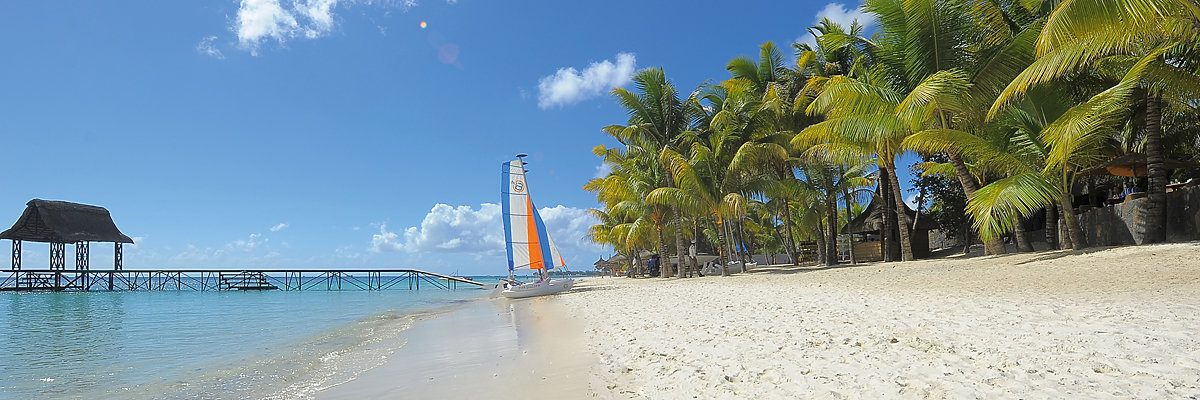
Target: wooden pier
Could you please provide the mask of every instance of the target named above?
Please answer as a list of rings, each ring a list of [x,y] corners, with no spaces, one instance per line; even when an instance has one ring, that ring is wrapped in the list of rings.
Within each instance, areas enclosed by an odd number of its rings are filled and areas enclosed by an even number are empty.
[[[74,270],[54,269],[32,270],[18,270],[0,271],[0,291],[78,291],[82,292],[99,291],[221,291],[274,290],[288,291],[315,290],[333,291],[350,290],[420,290],[423,286],[428,289],[455,290],[460,284],[484,288],[490,285],[464,278],[411,269],[352,270],[96,270]]]

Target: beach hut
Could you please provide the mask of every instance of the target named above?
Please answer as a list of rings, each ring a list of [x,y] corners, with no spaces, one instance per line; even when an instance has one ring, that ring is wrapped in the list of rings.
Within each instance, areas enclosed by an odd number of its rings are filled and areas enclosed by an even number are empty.
[[[115,244],[114,257],[114,270],[122,270],[122,244],[135,242],[117,229],[108,210],[102,207],[62,201],[53,201],[34,199],[27,203],[27,207],[13,226],[0,234],[0,239],[8,239],[12,241],[12,270],[21,270],[21,249],[23,241],[50,243],[50,251],[49,270],[65,270],[65,247],[68,242],[74,244],[76,255],[76,270],[89,270],[89,242],[111,242]]]
[[[844,234],[863,234],[874,240],[854,243],[854,256],[857,261],[880,261],[884,259],[884,253],[883,242],[879,240],[879,236],[884,229],[884,208],[879,195],[873,197],[871,203],[864,209],[862,213],[846,224],[840,231]],[[929,230],[938,228],[936,223],[924,213],[920,214],[905,205],[906,214],[910,223],[915,220],[917,225],[909,237],[912,247],[914,258],[924,258],[929,256]],[[892,242],[887,249],[893,260],[899,260],[901,256],[900,248],[898,243]],[[893,229],[891,237],[899,237],[897,229]]]

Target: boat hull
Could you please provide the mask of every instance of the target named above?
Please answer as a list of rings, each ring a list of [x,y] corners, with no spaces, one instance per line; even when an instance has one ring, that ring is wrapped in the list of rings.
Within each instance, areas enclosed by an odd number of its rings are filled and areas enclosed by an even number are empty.
[[[507,298],[522,298],[540,296],[553,294],[569,290],[573,285],[574,281],[571,279],[560,279],[543,282],[535,282],[511,286],[500,293]]]

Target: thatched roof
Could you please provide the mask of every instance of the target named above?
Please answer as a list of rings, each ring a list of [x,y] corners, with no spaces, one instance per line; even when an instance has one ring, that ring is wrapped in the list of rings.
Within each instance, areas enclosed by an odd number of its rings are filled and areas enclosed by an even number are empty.
[[[1129,177],[1144,177],[1148,175],[1147,162],[1147,156],[1139,153],[1130,153],[1101,163],[1091,169],[1085,170],[1079,173],[1079,175],[1111,175]],[[1164,167],[1170,169],[1185,168],[1197,166],[1193,163],[1168,159],[1163,159]]]
[[[870,204],[865,208],[863,212],[845,225],[842,229],[842,233],[852,234],[875,233],[881,231],[884,225],[884,216],[882,206],[878,206],[875,200],[880,198],[875,196]],[[918,220],[916,229],[924,230],[937,229],[936,222],[923,213]],[[910,221],[916,218],[917,213],[906,205],[905,206],[906,213]]]
[[[38,242],[72,243],[84,241],[127,243],[134,243],[129,237],[120,232],[114,223],[108,210],[102,207],[59,201],[51,201],[35,199],[27,202],[27,207],[17,222],[9,229],[0,234],[0,239],[7,239]]]

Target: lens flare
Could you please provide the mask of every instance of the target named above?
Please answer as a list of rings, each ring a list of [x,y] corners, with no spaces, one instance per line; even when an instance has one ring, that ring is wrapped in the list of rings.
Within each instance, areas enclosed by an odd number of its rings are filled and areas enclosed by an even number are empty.
[[[425,29],[427,26],[427,22],[425,21],[421,21],[419,24],[419,25],[421,29]]]

